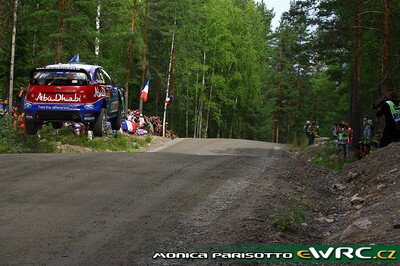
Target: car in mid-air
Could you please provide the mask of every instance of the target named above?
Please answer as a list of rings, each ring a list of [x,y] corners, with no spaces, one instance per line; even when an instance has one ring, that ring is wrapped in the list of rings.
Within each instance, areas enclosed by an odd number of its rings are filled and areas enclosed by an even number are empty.
[[[109,74],[101,66],[76,63],[63,64],[49,65],[45,67],[33,69],[30,74],[30,82],[27,90],[26,101],[24,106],[25,120],[25,127],[27,135],[35,135],[44,123],[50,122],[55,129],[61,128],[65,122],[77,122],[85,124],[92,131],[95,136],[103,136],[106,132],[108,122],[110,122],[112,130],[119,130],[121,125],[121,120],[125,110],[125,102],[123,89],[115,84]]]

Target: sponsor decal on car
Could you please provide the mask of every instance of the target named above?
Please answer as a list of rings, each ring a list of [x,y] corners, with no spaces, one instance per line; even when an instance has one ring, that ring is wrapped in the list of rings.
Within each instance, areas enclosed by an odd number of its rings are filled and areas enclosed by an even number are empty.
[[[39,93],[37,97],[36,96],[35,101],[50,102],[79,102],[81,101],[81,97],[78,97],[77,94],[74,94],[73,98],[72,96],[66,97],[65,95],[61,94],[55,94],[54,96],[48,95],[45,94],[47,93]]]
[[[110,93],[104,88],[99,89],[98,87],[95,88],[94,97],[98,98],[101,97],[105,97],[109,98],[110,97]]]

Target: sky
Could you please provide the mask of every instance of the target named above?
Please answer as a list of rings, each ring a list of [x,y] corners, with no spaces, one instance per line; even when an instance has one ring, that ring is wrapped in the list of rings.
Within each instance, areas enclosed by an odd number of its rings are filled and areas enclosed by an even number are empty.
[[[273,7],[275,14],[275,16],[272,22],[273,29],[279,26],[279,23],[282,13],[289,10],[290,4],[290,0],[264,0],[264,1],[266,4],[268,9],[272,9]],[[256,0],[257,2],[261,2],[261,0]]]

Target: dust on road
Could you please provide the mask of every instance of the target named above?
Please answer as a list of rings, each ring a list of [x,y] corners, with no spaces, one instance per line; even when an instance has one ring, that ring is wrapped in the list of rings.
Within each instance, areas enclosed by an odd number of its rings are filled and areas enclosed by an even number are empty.
[[[284,146],[260,142],[233,140],[194,140],[184,139],[172,143],[156,153],[120,154],[116,153],[74,154],[48,154],[0,155],[0,175],[0,260],[6,264],[98,264],[121,263],[150,263],[153,254],[163,248],[177,248],[189,245],[194,246],[204,243],[202,236],[214,235],[219,237],[210,240],[222,244],[231,239],[220,237],[232,232],[222,232],[230,228],[212,227],[218,220],[235,218],[242,203],[245,208],[251,198],[251,187],[257,187],[262,179],[265,187],[265,176],[278,159],[288,157]],[[248,213],[243,208],[239,218],[248,217]],[[273,186],[272,180],[268,185]]]

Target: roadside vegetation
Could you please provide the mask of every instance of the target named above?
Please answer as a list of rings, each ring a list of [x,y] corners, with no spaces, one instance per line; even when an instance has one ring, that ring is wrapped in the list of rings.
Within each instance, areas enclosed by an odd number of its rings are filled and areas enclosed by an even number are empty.
[[[55,131],[50,125],[45,125],[38,136],[27,136],[22,130],[14,128],[10,119],[2,119],[0,122],[0,153],[48,153],[71,152],[103,151],[110,152],[131,152],[140,151],[149,144],[152,140],[151,136],[144,137],[130,136],[119,133],[112,135],[108,135],[102,138],[96,138],[89,140],[86,135],[79,136],[75,136],[71,130],[66,127]]]
[[[322,142],[309,147],[307,144],[306,140],[296,143],[289,143],[288,148],[290,152],[311,163],[315,165],[319,166],[335,171],[339,171],[343,169],[347,165],[353,160],[347,161],[343,159],[343,154],[342,148],[338,145],[336,141],[331,140]]]
[[[4,119],[0,119],[0,153],[18,153],[41,152],[45,152],[51,150],[51,147],[47,146],[47,144],[42,145],[37,137],[25,136],[22,130],[18,130],[14,128],[11,118],[6,118]]]
[[[301,223],[305,221],[305,213],[304,209],[300,207],[295,207],[297,208],[292,208],[286,209],[276,210],[272,218],[272,225],[276,228],[281,231],[285,231],[299,227]]]
[[[186,0],[130,1],[123,0],[97,1],[66,0],[60,1],[0,1],[0,99],[8,98],[10,89],[16,93],[21,86],[27,86],[30,69],[58,62],[68,62],[78,51],[84,62],[105,66],[116,83],[124,84],[130,109],[138,104],[138,91],[150,80],[149,101],[144,105],[143,114],[159,114],[163,109],[167,88],[174,92],[171,108],[173,112],[168,121],[171,129],[181,136],[240,138],[286,143],[297,139],[302,133],[304,123],[308,120],[314,121],[321,127],[321,134],[328,134],[333,124],[340,121],[351,121],[356,144],[361,134],[361,117],[374,111],[371,107],[381,95],[390,90],[398,91],[400,80],[398,58],[400,51],[400,28],[397,22],[400,18],[400,5],[382,1],[316,1],[291,1],[290,9],[280,18],[280,24],[275,28],[271,22],[275,12],[269,1],[241,0]],[[15,50],[15,57],[9,55]],[[15,75],[10,78],[11,69]]]
[[[330,142],[326,142],[319,145],[315,148],[315,152],[312,158],[311,159],[311,163],[312,163],[319,166],[330,169],[334,171],[338,171],[342,170],[344,166],[345,166],[350,162],[343,159],[342,151],[341,147],[338,146],[336,142],[332,141],[328,141]]]

